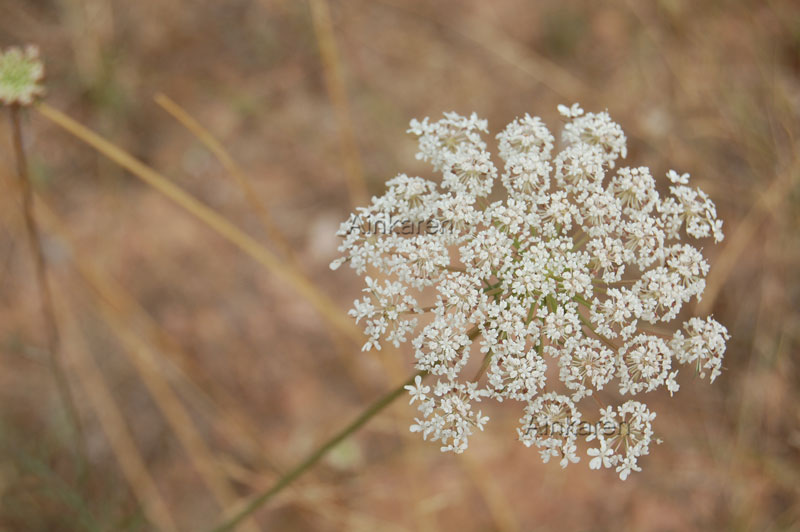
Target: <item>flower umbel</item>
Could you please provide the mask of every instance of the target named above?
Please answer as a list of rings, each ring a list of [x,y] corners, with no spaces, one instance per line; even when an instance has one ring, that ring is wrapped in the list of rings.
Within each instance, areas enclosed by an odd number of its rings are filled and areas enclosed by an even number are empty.
[[[728,332],[710,317],[673,325],[685,303],[702,296],[709,267],[693,240],[709,237],[718,242],[724,237],[714,204],[704,192],[689,185],[689,175],[668,170],[669,196],[662,198],[648,167],[617,167],[627,152],[625,134],[607,113],[585,113],[578,104],[558,107],[565,120],[560,153],[553,154],[557,142],[540,118],[527,115],[512,122],[496,137],[503,170],[496,169],[482,135],[488,132],[486,120],[449,113],[437,122],[412,120],[409,131],[419,138],[418,158],[430,162],[442,176],[441,183],[401,174],[387,183],[387,192],[353,214],[360,220],[390,217],[447,229],[409,234],[399,230],[371,233],[344,222],[340,229],[342,257],[332,263],[333,269],[346,262],[360,274],[373,267],[386,278],[382,283],[367,276],[366,297],[356,301],[351,315],[364,324],[368,338],[364,350],[411,340],[418,369],[437,379],[428,387],[420,377],[406,388],[421,414],[410,429],[440,443],[443,451],[464,452],[474,431],[483,429],[489,419],[473,405],[485,399],[523,402],[518,437],[525,445],[538,447],[544,462],[558,456],[562,467],[578,460],[579,436],[599,446],[587,449],[591,469],[614,467],[622,479],[639,470],[638,457],[648,454],[655,414],[636,398],[661,388],[671,394],[677,391],[679,364],[713,380],[720,374]],[[498,175],[507,196],[502,201],[488,201]],[[598,407],[600,391],[619,406]]]
[[[44,67],[39,57],[38,47],[30,45],[24,48],[12,47],[0,53],[0,103],[7,105],[15,105],[26,106],[30,105],[39,97],[44,96],[44,87],[40,84],[44,77]]]

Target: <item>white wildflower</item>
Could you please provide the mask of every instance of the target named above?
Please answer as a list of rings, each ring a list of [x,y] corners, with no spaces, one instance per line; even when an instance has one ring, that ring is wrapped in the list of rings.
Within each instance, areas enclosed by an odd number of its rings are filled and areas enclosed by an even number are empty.
[[[696,370],[702,379],[709,370],[712,383],[721,373],[722,361],[729,335],[726,328],[710,317],[705,320],[694,317],[687,321],[683,327],[686,332],[687,337],[679,330],[675,332],[671,344],[679,362],[683,364],[696,364]]]
[[[24,48],[12,47],[0,52],[0,104],[28,106],[44,94],[44,88],[41,83],[44,77],[45,71],[36,46],[30,45]]]
[[[342,257],[331,262],[332,269],[348,263],[358,274],[376,271],[366,278],[365,296],[355,302],[351,314],[366,331],[365,350],[410,341],[420,375],[406,388],[420,415],[410,429],[440,444],[442,451],[464,452],[470,436],[489,421],[475,405],[483,399],[524,403],[518,434],[524,444],[538,449],[544,462],[557,456],[562,467],[579,460],[581,440],[597,443],[586,451],[591,469],[614,468],[622,479],[639,470],[638,457],[648,454],[654,416],[641,401],[621,399],[664,388],[671,394],[679,389],[677,363],[693,366],[700,376],[718,377],[729,333],[713,319],[690,318],[680,330],[647,328],[670,326],[689,299],[702,297],[709,266],[699,249],[682,237],[723,239],[715,206],[701,190],[688,187],[689,175],[669,170],[670,196],[662,198],[650,170],[640,165],[611,170],[627,151],[625,134],[607,113],[586,113],[576,104],[557,108],[566,121],[560,147],[540,118],[526,115],[513,121],[497,136],[498,154],[504,165],[499,173],[483,138],[489,127],[485,120],[448,113],[440,120],[412,121],[409,131],[419,138],[418,158],[428,161],[442,176],[441,183],[401,174],[387,183],[387,192],[356,212],[340,227]],[[599,421],[585,421],[589,395],[622,404],[601,409]],[[508,197],[491,203],[487,201],[499,180]],[[425,385],[425,374],[436,382]]]
[[[520,420],[521,426],[518,430],[519,439],[527,446],[535,445],[540,448],[540,455],[545,463],[549,461],[551,457],[561,457],[561,467],[565,467],[571,462],[580,461],[575,452],[576,448],[575,443],[580,422],[580,414],[576,409],[574,403],[567,397],[551,392],[538,397],[526,406],[524,417]]]
[[[574,103],[570,108],[565,105],[561,104],[557,105],[557,109],[561,115],[567,118],[574,118],[580,116],[584,112],[578,103]]]
[[[625,480],[629,475],[631,471],[640,471],[638,464],[639,457],[649,454],[649,445],[652,440],[653,432],[651,422],[657,415],[649,411],[644,404],[633,400],[629,400],[618,407],[615,412],[611,406],[601,410],[601,416],[596,438],[601,447],[587,450],[589,455],[594,457],[590,462],[590,468],[594,469],[615,467],[621,479]]]
[[[670,372],[671,368],[672,353],[667,343],[662,339],[652,335],[640,334],[634,338],[619,350],[618,357],[618,375],[620,382],[620,393],[633,395],[643,392],[648,392],[666,384],[672,390],[675,373]]]
[[[616,368],[616,363],[615,353],[595,338],[585,337],[575,342],[570,354],[559,357],[560,373],[560,378],[567,388],[574,391],[572,398],[575,401],[592,394],[594,390],[601,390],[614,376]]]
[[[414,385],[406,385],[404,388],[409,391],[411,398],[408,404],[412,404],[416,401],[423,404],[428,398],[427,394],[430,392],[430,387],[422,384],[422,379],[420,375],[416,375],[414,381]]]

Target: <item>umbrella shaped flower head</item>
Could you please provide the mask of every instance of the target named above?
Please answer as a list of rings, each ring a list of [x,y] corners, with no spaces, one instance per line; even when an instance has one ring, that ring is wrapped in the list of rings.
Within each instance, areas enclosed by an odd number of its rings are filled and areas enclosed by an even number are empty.
[[[647,393],[676,393],[681,366],[712,381],[719,375],[729,332],[711,317],[680,319],[686,303],[701,298],[709,268],[697,240],[721,241],[724,233],[713,202],[701,189],[690,187],[688,174],[665,171],[669,194],[662,197],[649,167],[621,165],[627,154],[625,133],[606,112],[586,113],[577,105],[558,107],[564,123],[560,144],[539,117],[518,117],[496,136],[500,169],[486,144],[487,121],[447,112],[439,121],[413,120],[408,131],[419,138],[418,159],[429,162],[442,177],[437,181],[401,174],[389,181],[385,193],[351,215],[340,227],[342,256],[330,265],[335,268],[347,263],[361,276],[370,270],[363,296],[350,313],[366,329],[365,351],[410,341],[421,376],[407,389],[420,414],[410,428],[446,451],[464,452],[474,431],[483,430],[489,420],[478,404],[487,400],[521,404],[517,437],[525,446],[537,448],[544,462],[556,457],[563,468],[580,459],[583,447],[593,469],[613,467],[623,480],[639,469],[638,458],[649,453],[655,415],[644,402]],[[422,373],[431,379],[423,385]]]

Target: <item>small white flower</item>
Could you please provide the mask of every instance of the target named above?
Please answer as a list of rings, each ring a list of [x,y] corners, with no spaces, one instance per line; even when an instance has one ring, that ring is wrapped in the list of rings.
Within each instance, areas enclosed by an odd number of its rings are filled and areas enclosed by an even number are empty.
[[[668,178],[672,183],[684,185],[688,184],[690,176],[690,173],[679,174],[674,170],[670,170],[666,173]]]
[[[671,373],[672,351],[664,340],[658,337],[644,334],[639,334],[619,350],[618,358],[618,376],[620,380],[620,394],[635,394],[652,391],[663,385],[673,386],[675,373]]]
[[[525,415],[520,421],[521,426],[517,430],[519,438],[526,446],[536,445],[539,449],[542,459],[546,464],[552,457],[561,456],[561,466],[565,468],[568,463],[580,461],[577,456],[575,443],[580,422],[580,414],[576,409],[574,403],[567,397],[551,392],[537,397],[525,407]]]
[[[610,468],[613,465],[612,458],[614,454],[613,450],[609,447],[605,440],[602,440],[599,448],[591,448],[587,450],[587,455],[594,457],[590,460],[589,465],[590,469]]]
[[[674,333],[671,345],[677,356],[679,362],[683,364],[695,364],[697,373],[703,379],[710,370],[710,379],[712,383],[721,373],[722,361],[729,335],[726,328],[710,317],[705,320],[694,317],[687,321],[683,327],[688,336],[685,337],[680,329]]]
[[[653,440],[652,421],[656,415],[648,410],[644,404],[631,400],[619,406],[614,412],[611,407],[601,410],[601,421],[602,427],[597,434],[599,448],[589,449],[587,453],[594,457],[590,462],[590,468],[594,469],[614,467],[622,480],[626,479],[632,471],[642,471],[638,464],[638,458],[649,454],[649,445]]]
[[[39,49],[35,46],[29,45],[23,49],[16,47],[12,47],[0,52],[0,103],[7,105],[19,105],[26,106],[30,105],[38,98],[44,95],[44,88],[41,83],[45,75],[44,67],[39,57]]]
[[[404,388],[409,391],[411,398],[408,404],[412,404],[416,401],[423,403],[427,399],[427,395],[430,391],[430,387],[422,384],[422,379],[420,375],[415,376],[414,385],[406,385]]]
[[[593,390],[602,390],[607,383],[614,377],[616,366],[615,354],[598,340],[590,337],[586,337],[573,342],[574,346],[569,355],[565,354],[559,357],[560,372],[559,377],[567,388],[574,391],[572,398],[575,401],[592,394]]]
[[[570,108],[565,105],[561,104],[557,105],[557,109],[561,115],[567,118],[574,118],[579,116],[583,114],[583,110],[578,103],[574,103]]]

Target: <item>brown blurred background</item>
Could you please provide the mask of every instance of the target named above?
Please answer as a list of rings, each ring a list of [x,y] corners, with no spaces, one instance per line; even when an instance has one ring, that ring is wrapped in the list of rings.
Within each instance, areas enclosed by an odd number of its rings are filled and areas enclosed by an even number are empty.
[[[587,110],[608,109],[630,138],[627,165],[649,165],[661,183],[668,168],[685,171],[714,199],[725,222],[726,241],[705,247],[713,268],[700,312],[712,312],[732,333],[723,374],[712,386],[685,373],[676,397],[651,393],[660,444],[641,462],[645,470],[622,483],[613,472],[589,471],[587,459],[562,471],[516,441],[514,429],[522,409],[511,403],[488,408],[493,421],[462,456],[443,454],[407,431],[414,413],[403,398],[256,514],[246,530],[588,531],[800,530],[800,400],[798,362],[800,335],[800,4],[791,0],[556,1],[246,0],[212,1],[0,0],[0,45],[38,43],[48,71],[48,102],[149,164],[279,254],[252,200],[201,142],[153,101],[158,92],[170,97],[215,135],[236,160],[296,254],[301,269],[346,312],[362,283],[348,268],[332,273],[326,265],[336,256],[335,230],[353,206],[348,184],[363,175],[370,195],[398,172],[430,176],[429,169],[414,159],[415,143],[404,132],[410,119],[451,110],[488,117],[493,135],[518,114],[539,114],[557,131],[556,104],[580,101]],[[54,383],[30,251],[25,235],[7,123],[0,125],[0,434],[0,531],[153,531],[143,507],[156,508],[181,531],[206,531],[240,501],[264,489],[373,400],[412,372],[409,352],[360,353],[358,344],[331,328],[295,290],[151,188],[32,110],[24,115],[27,148],[38,193],[59,220],[38,209],[61,335],[61,354],[80,417],[85,447]]]

